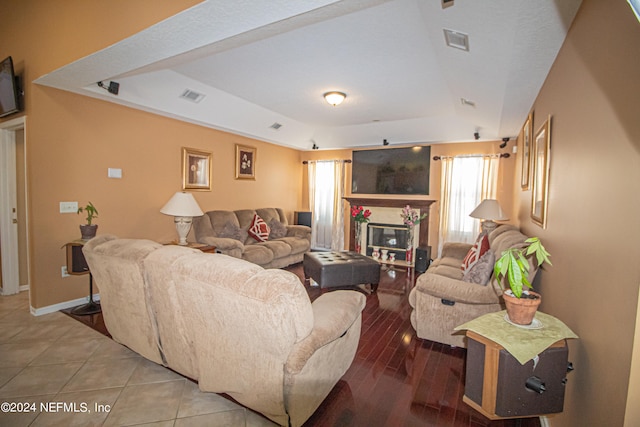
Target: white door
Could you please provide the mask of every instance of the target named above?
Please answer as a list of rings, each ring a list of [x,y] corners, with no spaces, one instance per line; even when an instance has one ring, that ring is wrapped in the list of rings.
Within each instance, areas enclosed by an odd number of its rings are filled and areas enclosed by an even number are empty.
[[[15,119],[0,123],[0,244],[2,267],[2,295],[18,294],[20,285],[19,274],[18,229],[17,201],[16,192],[16,154],[15,131],[19,129],[24,129],[25,117]]]

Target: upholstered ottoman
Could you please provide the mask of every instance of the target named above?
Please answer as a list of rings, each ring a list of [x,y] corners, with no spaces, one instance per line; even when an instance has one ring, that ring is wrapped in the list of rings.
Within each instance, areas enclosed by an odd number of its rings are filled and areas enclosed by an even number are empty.
[[[354,286],[362,284],[370,284],[373,292],[377,290],[380,277],[380,264],[376,261],[363,255],[353,252],[308,252],[304,254],[303,265],[305,279],[311,278],[320,285],[321,288]]]

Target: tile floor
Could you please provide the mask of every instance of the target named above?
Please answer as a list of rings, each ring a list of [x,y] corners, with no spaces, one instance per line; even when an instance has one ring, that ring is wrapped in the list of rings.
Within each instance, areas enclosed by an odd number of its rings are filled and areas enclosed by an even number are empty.
[[[0,426],[157,426],[161,427],[216,426],[275,426],[270,421],[216,394],[200,392],[196,384],[169,370],[145,359],[135,353],[88,327],[59,312],[36,317],[29,313],[28,291],[17,295],[0,297]]]

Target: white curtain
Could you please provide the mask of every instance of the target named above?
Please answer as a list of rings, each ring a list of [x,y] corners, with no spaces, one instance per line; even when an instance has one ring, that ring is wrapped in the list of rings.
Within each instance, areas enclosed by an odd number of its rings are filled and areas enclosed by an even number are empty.
[[[446,241],[473,243],[480,230],[480,220],[469,217],[469,213],[485,198],[495,198],[499,165],[499,155],[490,156],[470,156],[442,157],[441,194],[441,200],[438,257],[441,253],[442,247]]]
[[[344,161],[308,161],[309,201],[313,220],[312,224],[311,247],[315,249],[328,249],[334,251],[340,251],[344,250],[344,169]]]

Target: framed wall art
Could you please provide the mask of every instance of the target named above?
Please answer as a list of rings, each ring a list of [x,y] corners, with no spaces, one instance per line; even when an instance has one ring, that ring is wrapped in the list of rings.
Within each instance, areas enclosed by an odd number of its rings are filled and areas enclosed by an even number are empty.
[[[256,165],[257,149],[254,147],[236,145],[236,156],[235,179],[248,179],[255,180],[256,174]]]
[[[182,190],[211,191],[212,171],[212,153],[190,148],[182,147],[182,171],[183,179]]]
[[[533,162],[532,196],[531,215],[533,222],[539,225],[543,228],[546,228],[547,218],[548,198],[550,159],[550,144],[551,116],[549,116],[536,133],[533,141],[531,154]]]
[[[520,136],[521,141],[522,159],[522,167],[521,186],[522,190],[529,190],[530,186],[531,164],[532,129],[533,117],[533,113],[530,113],[522,128]]]

